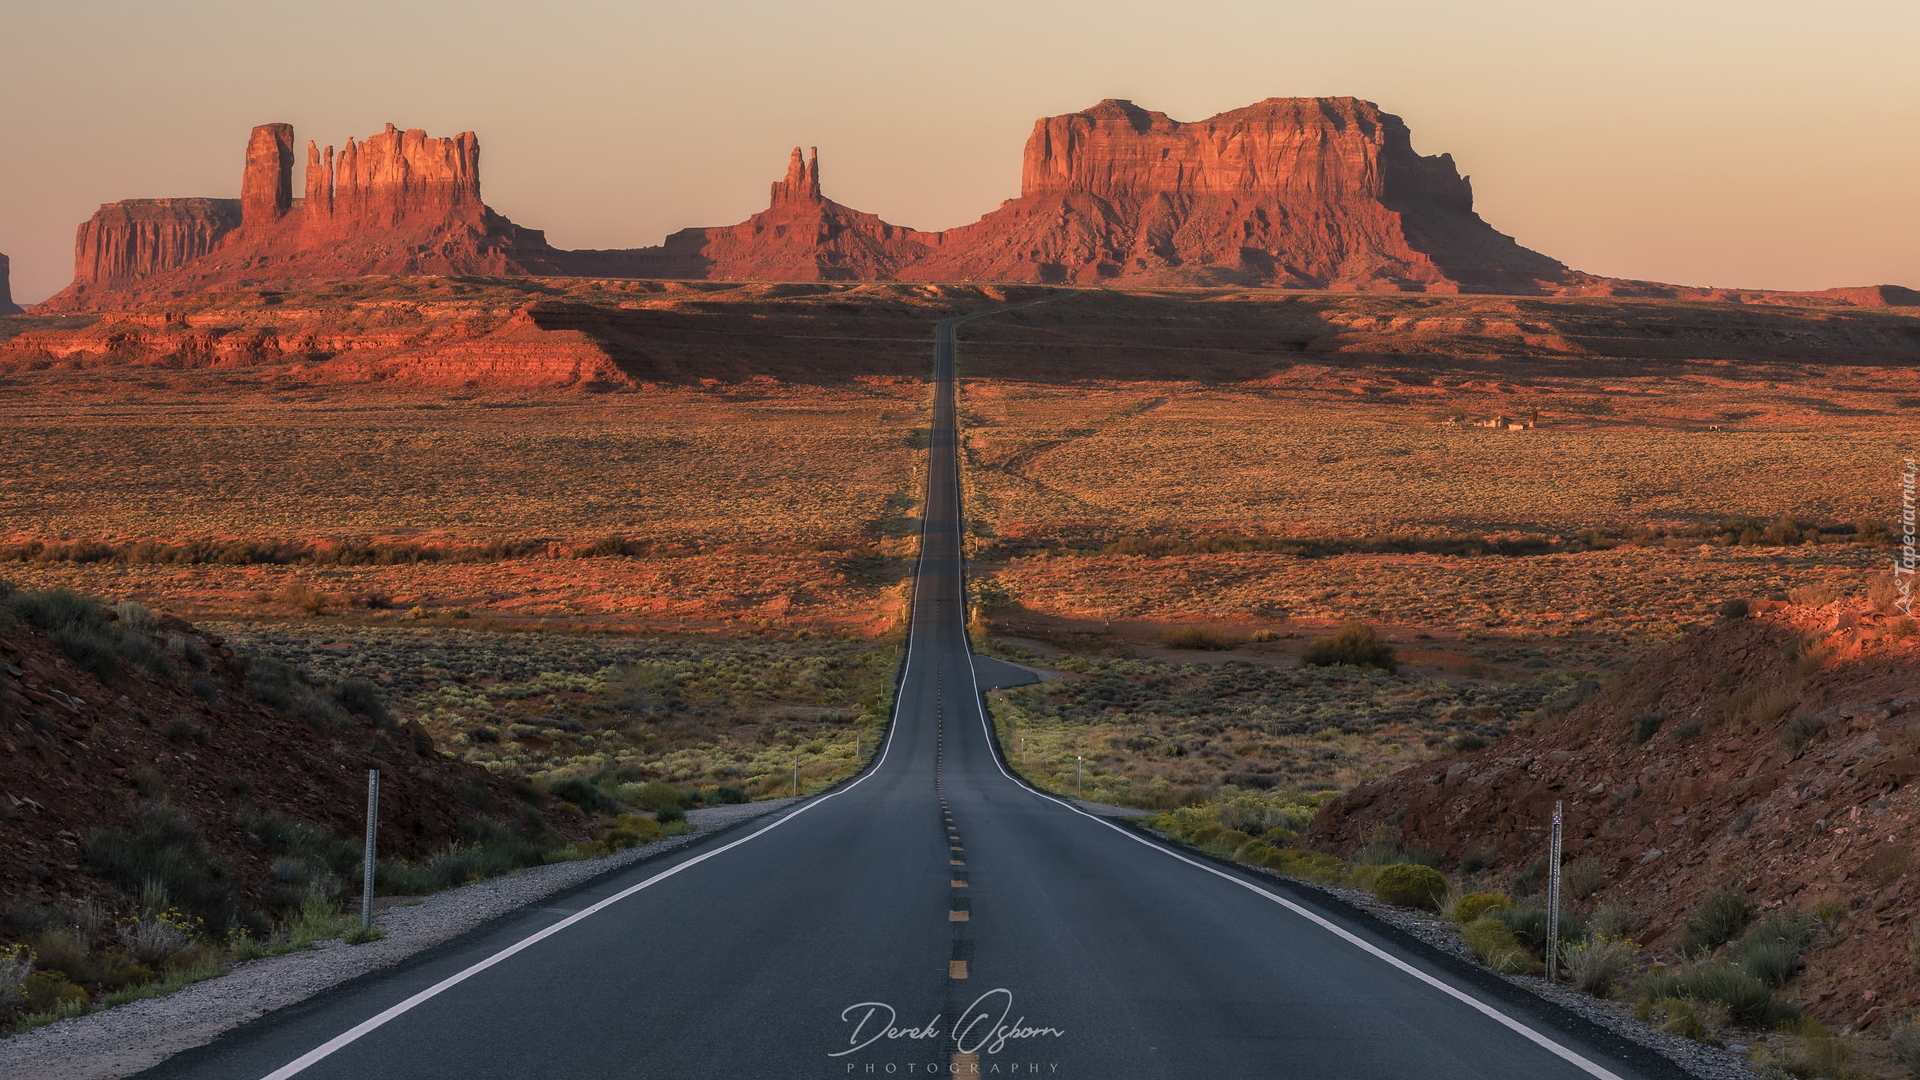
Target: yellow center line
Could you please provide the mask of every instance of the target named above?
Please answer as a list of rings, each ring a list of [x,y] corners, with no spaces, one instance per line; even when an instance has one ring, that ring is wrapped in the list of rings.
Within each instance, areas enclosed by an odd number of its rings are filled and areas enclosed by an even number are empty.
[[[965,979],[969,978],[967,961],[961,960],[952,960],[949,964],[949,976],[953,979]]]
[[[949,922],[966,922],[970,921],[970,912],[966,910],[951,910],[949,914]]]
[[[951,879],[951,888],[965,888],[969,886],[966,881],[958,879]]]

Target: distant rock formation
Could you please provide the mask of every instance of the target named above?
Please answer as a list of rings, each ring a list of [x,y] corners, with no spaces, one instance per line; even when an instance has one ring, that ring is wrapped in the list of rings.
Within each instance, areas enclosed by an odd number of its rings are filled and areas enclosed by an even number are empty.
[[[1568,268],[1492,229],[1473,212],[1471,188],[1448,156],[1422,157],[1414,152],[1402,120],[1356,98],[1275,98],[1188,124],[1119,99],[1037,122],[1025,148],[1021,196],[976,223],[942,233],[938,251],[913,269],[917,276],[1034,280],[1087,283],[1129,278],[1181,284],[1251,284],[1319,288],[1433,291],[1534,292],[1554,290],[1567,280]]]
[[[767,209],[734,226],[683,229],[652,248],[563,251],[494,212],[480,198],[478,140],[471,132],[444,139],[393,127],[338,151],[308,142],[301,198],[294,198],[294,131],[286,124],[261,125],[249,139],[239,199],[134,200],[106,205],[79,229],[74,283],[41,309],[113,308],[209,290],[276,289],[373,274],[445,274],[800,281],[835,280],[992,281],[1074,284],[1217,285],[1314,289],[1656,297],[1790,303],[1802,296],[1849,307],[1915,303],[1920,294],[1889,285],[1800,294],[1694,288],[1586,275],[1516,243],[1474,213],[1471,187],[1448,155],[1420,156],[1403,121],[1370,102],[1347,98],[1274,98],[1190,124],[1118,99],[1036,122],[1025,151],[1021,194],[972,224],[935,233],[904,228],[832,201],[822,191],[818,154],[794,148],[785,178],[773,184]]]
[[[74,284],[40,307],[49,311],[113,307],[214,289],[282,289],[323,280],[374,274],[549,274],[565,272],[549,260],[553,252],[538,231],[522,229],[487,208],[480,198],[477,137],[471,133],[436,139],[419,130],[386,130],[338,151],[309,144],[303,198],[293,199],[293,128],[283,123],[255,127],[247,147],[240,199],[135,200],[104,205],[79,231]]]
[[[0,316],[20,314],[22,309],[13,303],[10,290],[10,262],[6,255],[0,253]]]

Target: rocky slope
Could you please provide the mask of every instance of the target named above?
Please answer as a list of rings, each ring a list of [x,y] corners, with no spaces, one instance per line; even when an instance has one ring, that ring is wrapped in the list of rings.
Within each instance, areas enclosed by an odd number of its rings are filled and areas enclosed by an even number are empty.
[[[107,613],[104,627],[43,629],[13,610],[21,596],[0,585],[0,909],[23,903],[60,904],[101,896],[110,909],[126,903],[86,852],[90,833],[99,828],[131,829],[142,806],[164,801],[196,821],[246,907],[277,882],[271,855],[247,837],[239,816],[242,809],[287,815],[353,838],[364,828],[366,769],[379,768],[382,776],[381,855],[421,859],[467,837],[461,824],[482,817],[515,819],[520,811],[505,782],[472,765],[440,755],[418,726],[385,724],[326,700],[326,691],[295,679],[274,690],[217,636],[175,618],[125,609]],[[77,637],[110,644],[88,651]],[[266,703],[285,693],[286,708]]]
[[[1564,803],[1568,865],[1583,865],[1599,888],[1577,906],[1631,901],[1647,918],[1642,941],[1671,951],[1688,914],[1709,894],[1727,888],[1745,893],[1761,910],[1822,906],[1839,922],[1831,945],[1808,954],[1806,971],[1787,988],[1829,1023],[1865,1030],[1920,1006],[1920,983],[1908,944],[1920,925],[1915,913],[1920,825],[1920,643],[1913,620],[1858,599],[1809,606],[1756,600],[1748,617],[1721,621],[1650,655],[1571,711],[1479,751],[1417,767],[1354,790],[1325,808],[1306,838],[1343,854],[1383,839],[1441,855],[1444,866],[1483,860],[1496,880],[1519,873],[1545,855],[1551,810]]]
[[[1601,278],[1574,271],[1494,230],[1473,209],[1471,185],[1447,155],[1421,156],[1401,119],[1357,98],[1276,98],[1187,123],[1118,99],[1036,122],[1025,151],[1021,194],[972,224],[936,233],[901,227],[835,202],[823,194],[818,157],[795,151],[765,210],[736,225],[681,230],[654,248],[566,251],[497,214],[480,200],[478,140],[471,132],[444,139],[393,127],[342,149],[307,144],[301,196],[294,197],[294,130],[287,124],[261,125],[249,137],[239,199],[132,200],[106,205],[78,231],[74,283],[38,309],[44,313],[122,308],[213,289],[281,289],[370,274],[463,274],[797,281],[862,280],[1231,285],[1317,289],[1754,300],[1769,294]],[[1920,293],[1884,286],[1827,291],[1835,302],[1872,306],[1920,303]]]

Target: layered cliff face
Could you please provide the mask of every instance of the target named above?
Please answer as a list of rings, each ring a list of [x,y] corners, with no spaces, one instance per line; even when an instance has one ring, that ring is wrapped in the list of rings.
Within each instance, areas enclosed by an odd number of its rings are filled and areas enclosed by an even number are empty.
[[[10,290],[10,262],[6,255],[0,253],[0,316],[19,314],[22,310],[12,302]]]
[[[818,156],[794,150],[785,178],[773,184],[768,209],[734,226],[681,229],[656,248],[563,251],[494,212],[481,201],[478,141],[471,132],[444,139],[394,127],[338,150],[307,142],[303,182],[295,188],[295,131],[285,123],[256,127],[248,143],[239,199],[136,200],[106,205],[79,229],[74,284],[41,309],[115,308],[208,290],[289,288],[364,275],[452,274],[801,281],[878,280],[1221,285],[1315,289],[1719,299],[1752,302],[1806,294],[1858,307],[1913,303],[1913,291],[1887,287],[1795,294],[1700,289],[1598,277],[1574,271],[1494,230],[1474,212],[1471,187],[1447,155],[1421,156],[1401,119],[1357,98],[1274,98],[1190,124],[1118,99],[1036,122],[1025,151],[1021,195],[972,224],[936,233],[901,227],[833,201],[823,193]]]
[[[1562,289],[1582,276],[1494,231],[1473,213],[1471,188],[1447,156],[1418,156],[1405,124],[1367,101],[1340,99],[1273,99],[1191,124],[1118,100],[1037,122],[1024,153],[1022,195],[971,225],[934,234],[903,228],[837,204],[822,195],[817,163],[795,151],[786,181],[775,184],[769,210],[732,227],[683,230],[653,250],[584,253],[568,264],[586,273],[647,273],[718,278],[984,280],[1084,283],[1125,280],[1173,284],[1246,284],[1315,288],[1542,293]]]
[[[294,130],[288,124],[255,127],[247,147],[239,199],[134,200],[106,205],[79,230],[74,284],[41,307],[52,311],[121,306],[212,289],[293,287],[310,282],[371,274],[519,274],[560,272],[541,233],[520,228],[486,207],[479,196],[478,140],[471,132],[444,139],[392,126],[362,141],[349,140],[342,151],[308,144],[303,198],[293,198]]]
[[[1358,289],[1539,292],[1560,286],[1566,267],[1501,235],[1473,214],[1471,188],[1447,156],[1423,157],[1414,152],[1405,123],[1361,99],[1274,99],[1188,124],[1119,100],[1037,122],[1024,152],[1022,194],[979,222],[942,233],[939,251],[914,269],[924,276],[1090,282],[1118,279]]]
[[[242,201],[233,199],[179,198],[129,200],[104,205],[77,230],[74,283],[45,306],[55,309],[75,309],[110,302],[122,291],[137,290],[146,282],[210,253],[241,224]]]

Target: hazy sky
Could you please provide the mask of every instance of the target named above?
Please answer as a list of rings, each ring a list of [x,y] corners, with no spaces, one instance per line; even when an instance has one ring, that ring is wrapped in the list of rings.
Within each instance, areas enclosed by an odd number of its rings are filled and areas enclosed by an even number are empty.
[[[1020,150],[1034,120],[1119,96],[1191,121],[1271,96],[1358,95],[1406,118],[1420,153],[1450,152],[1473,180],[1480,214],[1498,229],[1581,270],[1693,284],[1786,288],[1897,282],[1920,287],[1920,62],[1920,4],[1910,0],[1738,0],[1239,2],[813,0],[334,2],[255,0],[0,0],[0,250],[12,255],[15,298],[36,302],[70,280],[73,229],[102,202],[137,197],[237,195],[244,141],[252,124],[284,120],[323,145],[379,131],[385,121],[444,135],[471,128],[482,138],[484,195],[495,209],[566,247],[640,247],[681,226],[731,224],[762,208],[793,144],[819,145],[827,195],[905,226],[934,230],[973,220],[1018,193]]]

